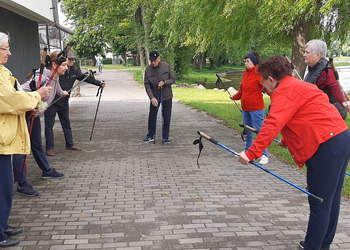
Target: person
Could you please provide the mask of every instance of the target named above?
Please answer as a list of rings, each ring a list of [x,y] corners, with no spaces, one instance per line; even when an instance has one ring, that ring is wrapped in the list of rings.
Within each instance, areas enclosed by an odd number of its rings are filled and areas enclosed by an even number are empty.
[[[342,103],[349,100],[346,94],[343,95],[343,91],[340,87],[332,69],[330,68],[329,61],[326,60],[325,57],[327,53],[327,45],[323,40],[310,40],[305,46],[304,54],[305,62],[308,66],[308,72],[304,79],[304,81],[314,84],[325,93],[328,95],[330,103],[331,103],[336,107],[343,118],[345,120],[347,116],[346,108],[342,106]],[[345,96],[346,100],[343,100]]]
[[[20,86],[9,70],[4,66],[7,62],[8,58],[11,54],[9,44],[9,36],[0,31],[0,120],[2,121],[0,124],[0,198],[0,247],[8,247],[18,245],[21,240],[9,237],[19,234],[23,230],[19,227],[12,227],[8,225],[8,221],[11,209],[13,188],[13,182],[11,156],[14,154],[30,154],[30,141],[26,123],[25,112],[32,110],[38,106],[42,98],[48,97],[52,87],[44,87],[35,92],[27,93],[20,91]]]
[[[308,197],[310,212],[309,220],[305,240],[300,242],[300,249],[329,249],[335,235],[340,207],[341,194],[346,170],[350,156],[350,130],[334,105],[330,104],[326,95],[316,86],[292,77],[292,70],[288,61],[283,56],[273,56],[259,66],[258,71],[262,77],[264,86],[271,96],[271,106],[270,111],[255,141],[248,151],[239,155],[239,162],[246,164],[258,158],[266,148],[281,131],[283,138],[276,145],[288,149],[297,165],[301,168],[305,163],[307,167],[307,186],[310,193],[322,198],[323,202],[311,196]]]
[[[40,116],[35,114],[33,119],[29,116],[33,115],[27,111],[28,130],[30,131],[31,123],[33,122],[30,138],[33,156],[39,167],[42,171],[42,179],[60,179],[64,177],[63,173],[58,172],[55,168],[51,168],[44,151],[42,144],[41,129]],[[49,85],[52,87],[52,91],[48,97],[43,99],[49,107],[56,94],[63,96],[67,96],[68,92],[61,89],[58,81],[58,77],[66,72],[67,66],[66,58],[63,56],[59,56],[59,51],[55,51],[50,55],[51,63],[47,64],[46,68],[44,68],[41,85],[46,85],[57,67],[57,71],[54,75]],[[38,192],[30,185],[28,184],[26,170],[26,165],[24,167],[25,155],[21,154],[16,154],[13,156],[14,178],[17,183],[17,193],[28,196],[37,196]],[[33,79],[37,84],[39,77],[39,71],[36,71],[35,76],[23,84],[22,87],[24,91],[28,92],[32,91],[30,86]],[[22,174],[23,166],[25,169],[24,174]]]
[[[145,89],[148,96],[150,100],[150,107],[148,121],[148,133],[143,141],[145,143],[149,142],[154,141],[154,137],[156,130],[156,126],[157,114],[160,103],[162,100],[162,114],[164,123],[163,126],[163,130],[162,143],[171,143],[169,136],[170,125],[172,106],[172,99],[173,95],[171,85],[175,83],[175,78],[173,74],[169,64],[165,62],[161,62],[160,54],[156,51],[151,51],[149,55],[149,59],[151,62],[151,64],[147,66],[145,73],[144,80]]]
[[[261,81],[261,77],[257,70],[258,66],[260,63],[260,57],[258,52],[253,51],[246,55],[244,60],[246,69],[245,69],[240,87],[238,92],[234,95],[229,97],[233,100],[241,100],[243,120],[244,125],[250,126],[256,130],[259,131],[264,121],[264,116],[265,112],[264,107],[263,91],[263,87]],[[249,130],[245,130],[247,131],[245,151],[252,145],[253,137],[253,132]],[[259,164],[266,164],[269,162],[268,153],[267,149],[265,149],[261,158]]]
[[[98,68],[99,73],[102,73],[103,65],[103,63],[101,59],[99,58],[98,57],[96,64],[96,65]]]
[[[54,137],[53,128],[55,121],[56,114],[58,114],[59,118],[64,134],[65,140],[66,150],[70,150],[81,151],[81,148],[77,147],[74,143],[72,135],[72,131],[70,123],[69,114],[69,94],[66,98],[62,98],[56,95],[54,102],[44,113],[45,117],[45,127],[46,149],[46,156],[54,156]],[[74,64],[76,56],[70,49],[67,54],[68,62],[68,69],[65,74],[59,76],[59,83],[62,89],[67,91],[73,88],[75,80],[82,80],[86,77],[85,81],[94,85],[104,87],[106,82],[97,80],[92,76],[88,76],[81,73],[81,72]],[[57,100],[59,98],[61,99]]]

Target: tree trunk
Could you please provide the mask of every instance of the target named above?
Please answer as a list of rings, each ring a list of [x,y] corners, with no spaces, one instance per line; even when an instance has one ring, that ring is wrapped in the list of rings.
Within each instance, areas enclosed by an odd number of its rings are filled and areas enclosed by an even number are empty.
[[[198,64],[199,70],[202,70],[203,66],[204,54],[202,51],[199,55],[199,60]]]
[[[141,43],[139,40],[137,44],[138,46],[138,51],[140,59],[141,72],[143,80],[144,80],[145,66],[145,60],[142,48]]]
[[[303,58],[305,44],[310,40],[310,25],[307,21],[303,20],[301,20],[297,22],[292,31],[293,41],[292,53],[291,60],[297,71],[302,79],[304,78],[305,70],[306,70],[306,66],[304,56]],[[298,76],[293,71],[293,75],[298,78]]]
[[[147,26],[147,21],[145,17],[145,5],[143,5],[141,9],[141,14],[142,20],[144,31],[144,36],[145,36],[144,38],[145,42],[144,47],[146,54],[147,58],[149,54],[149,41],[148,43],[149,38]],[[147,59],[146,64],[149,65],[149,61]]]

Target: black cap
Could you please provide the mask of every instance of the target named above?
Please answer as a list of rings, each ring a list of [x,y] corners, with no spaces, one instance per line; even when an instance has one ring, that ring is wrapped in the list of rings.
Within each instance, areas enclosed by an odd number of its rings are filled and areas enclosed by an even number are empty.
[[[151,51],[149,55],[149,59],[151,60],[155,60],[159,57],[159,53],[156,51]]]

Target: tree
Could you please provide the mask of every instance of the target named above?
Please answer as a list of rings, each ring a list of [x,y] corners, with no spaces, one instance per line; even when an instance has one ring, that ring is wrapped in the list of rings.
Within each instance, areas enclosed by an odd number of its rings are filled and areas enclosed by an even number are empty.
[[[305,43],[312,38],[324,39],[330,46],[333,41],[345,42],[350,28],[349,1],[335,0],[324,1],[318,0],[268,0],[264,1],[256,0],[221,0],[217,1],[207,0],[113,0],[62,0],[67,15],[75,24],[79,33],[87,34],[83,27],[88,27],[98,33],[102,41],[107,42],[111,45],[113,51],[125,55],[126,49],[138,52],[142,67],[147,65],[148,50],[154,49],[159,51],[163,59],[167,61],[175,68],[175,72],[178,77],[185,73],[186,67],[192,63],[195,67],[202,68],[205,58],[211,62],[214,67],[223,63],[242,64],[242,58],[251,50],[258,50],[264,59],[270,55],[288,53],[302,76],[305,69],[303,53]],[[88,41],[95,42],[99,46],[98,40]]]

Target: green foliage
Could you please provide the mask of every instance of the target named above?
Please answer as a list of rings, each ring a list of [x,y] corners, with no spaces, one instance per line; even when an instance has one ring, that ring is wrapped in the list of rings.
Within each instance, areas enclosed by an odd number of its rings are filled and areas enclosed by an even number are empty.
[[[104,65],[108,64],[112,64],[112,59],[110,58],[104,58],[103,57],[102,62]]]
[[[300,55],[301,51],[292,51],[292,47],[300,37],[296,30],[301,27],[305,32],[305,39],[314,38],[324,38],[328,44],[339,41],[345,44],[348,38],[350,27],[350,2],[339,0],[322,1],[316,0],[269,0],[265,1],[253,0],[225,0],[221,1],[203,0],[103,0],[61,0],[63,7],[63,11],[76,27],[76,34],[73,38],[81,44],[77,50],[79,56],[92,57],[97,54],[103,54],[104,43],[108,43],[114,53],[125,56],[125,52],[130,50],[135,54],[144,54],[152,50],[159,50],[163,60],[168,62],[173,68],[177,78],[184,77],[189,64],[200,55],[209,61],[212,68],[218,67],[223,64],[243,65],[242,60],[245,55],[252,50],[258,50],[263,60],[274,54],[281,54],[285,53],[290,56],[294,53]],[[345,46],[343,55],[349,55],[348,51]],[[341,48],[332,53],[341,54]]]

